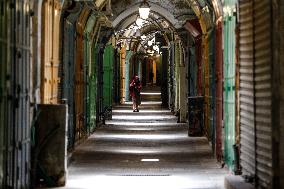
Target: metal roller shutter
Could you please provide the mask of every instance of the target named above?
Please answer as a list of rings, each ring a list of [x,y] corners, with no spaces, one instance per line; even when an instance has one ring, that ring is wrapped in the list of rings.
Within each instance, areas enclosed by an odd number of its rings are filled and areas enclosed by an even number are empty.
[[[271,45],[271,11],[270,0],[255,0],[254,5],[254,23],[255,59],[255,69],[254,73],[255,77],[255,112],[256,134],[256,165],[257,185],[260,188],[272,188],[272,173],[273,175],[272,166],[272,140],[271,111],[271,99],[272,95],[271,84],[271,64],[272,60]]]
[[[272,112],[272,104],[271,100],[272,96],[271,77],[271,64],[272,60],[271,45],[271,2],[268,0],[254,0],[253,2],[247,1],[240,1],[240,124],[241,134],[240,138],[241,146],[241,163],[244,174],[255,176],[255,180],[256,188],[273,188],[273,167],[272,136],[272,120],[271,116]]]
[[[255,112],[254,107],[254,80],[253,43],[253,2],[249,0],[240,0],[239,3],[240,40],[239,42],[240,50],[239,54],[240,68],[240,87],[239,91],[240,97],[240,135],[241,153],[240,157],[243,174],[246,175],[254,176],[255,172],[255,120],[254,116]]]

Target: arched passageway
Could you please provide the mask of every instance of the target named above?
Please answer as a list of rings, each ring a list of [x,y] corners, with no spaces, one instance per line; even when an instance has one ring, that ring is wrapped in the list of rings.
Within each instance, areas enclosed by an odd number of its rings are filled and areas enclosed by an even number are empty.
[[[183,187],[205,186],[212,187],[201,180],[195,185],[186,185],[199,173],[190,171],[195,162],[199,162],[197,169],[210,173],[204,174],[206,179],[212,173],[223,179],[225,173],[244,176],[250,185],[256,188],[283,188],[283,116],[283,37],[283,5],[282,1],[256,0],[249,1],[241,0],[188,0],[182,1],[96,0],[92,1],[54,0],[27,1],[19,0],[1,0],[0,5],[0,59],[0,184],[1,188],[33,188],[40,185],[51,186],[69,184],[85,173],[76,170],[82,158],[98,175],[103,168],[108,175],[111,166],[117,167],[110,180],[117,181],[117,176],[140,176],[152,175],[167,180],[162,177],[182,172],[186,178],[180,181]],[[141,110],[138,115],[132,112],[129,85],[131,78],[135,75],[139,76],[143,85]],[[138,11],[143,3],[151,7],[148,18],[141,19]],[[137,162],[137,159],[151,159],[149,153],[161,161],[157,164],[153,163]],[[121,174],[124,168],[138,166],[135,172]],[[215,162],[226,167],[221,170],[209,169]],[[230,177],[226,177],[225,182],[230,185]],[[66,178],[67,169],[70,173],[70,177]],[[164,175],[158,175],[156,171],[161,171]],[[151,166],[158,168],[151,172]],[[78,183],[86,182],[86,177]],[[67,168],[67,159],[71,163]]]

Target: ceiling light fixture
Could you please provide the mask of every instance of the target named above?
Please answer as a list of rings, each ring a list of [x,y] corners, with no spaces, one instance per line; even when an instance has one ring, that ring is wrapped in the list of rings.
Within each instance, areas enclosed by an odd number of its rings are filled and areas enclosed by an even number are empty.
[[[144,19],[144,20],[148,19],[150,11],[150,6],[148,2],[146,1],[148,0],[144,0],[139,7],[139,12],[140,18]]]
[[[140,27],[143,25],[143,19],[142,19],[138,16],[136,20],[136,24],[139,28]]]

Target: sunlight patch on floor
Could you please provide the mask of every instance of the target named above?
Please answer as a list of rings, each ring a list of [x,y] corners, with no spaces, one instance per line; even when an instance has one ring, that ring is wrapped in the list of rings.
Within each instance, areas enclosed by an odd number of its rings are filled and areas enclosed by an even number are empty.
[[[141,140],[146,140],[144,141],[151,140],[173,140],[178,139],[185,138],[189,137],[185,134],[173,133],[171,134],[166,134],[168,135],[162,134],[126,134],[106,134],[102,136],[96,136],[97,139],[118,139]]]
[[[71,179],[68,180],[67,187],[71,189],[79,188],[82,189],[94,189],[92,188],[101,189],[190,189],[201,189],[217,188],[217,186],[213,184],[211,180],[200,177],[200,178],[195,177],[175,176],[103,176],[105,175],[99,176],[82,176]]]
[[[156,96],[161,95],[161,92],[141,92],[141,95],[147,95]]]
[[[171,116],[167,115],[140,115],[138,112],[137,115],[114,115],[113,114],[112,119],[117,120],[125,120],[129,121],[138,120],[153,120],[153,121],[158,119],[161,120],[176,119],[176,117],[172,115]]]
[[[167,110],[140,110],[139,114],[140,113],[168,113],[171,111]],[[134,111],[131,109],[115,109],[111,111],[114,113],[130,113]]]
[[[143,105],[160,105],[163,103],[160,101],[142,101],[141,103],[141,107]],[[130,105],[134,104],[131,102],[125,102],[125,104]]]
[[[106,124],[111,125],[128,126],[134,126],[132,125],[137,126],[175,126],[186,125],[186,123],[177,123],[173,121],[168,121],[163,123],[159,122],[153,122],[155,121],[147,123],[145,122],[140,122],[142,123],[131,121],[125,122],[110,120],[106,120]]]

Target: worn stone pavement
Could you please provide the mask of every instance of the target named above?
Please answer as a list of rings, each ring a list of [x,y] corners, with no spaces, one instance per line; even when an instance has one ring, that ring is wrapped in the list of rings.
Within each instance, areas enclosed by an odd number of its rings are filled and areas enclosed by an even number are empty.
[[[139,113],[132,112],[130,103],[115,107],[113,111],[113,120],[107,121],[105,126],[101,126],[85,143],[78,146],[71,158],[71,163],[68,168],[68,175],[66,188],[75,189],[163,189],[223,189],[224,177],[229,171],[222,169],[213,156],[211,149],[205,137],[187,137],[187,124],[178,124],[177,119],[169,110],[161,108],[160,96],[159,92],[153,93],[146,92],[142,93],[143,97],[143,101]]]

